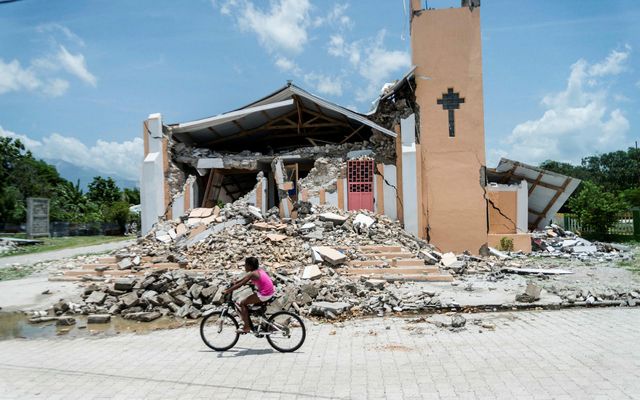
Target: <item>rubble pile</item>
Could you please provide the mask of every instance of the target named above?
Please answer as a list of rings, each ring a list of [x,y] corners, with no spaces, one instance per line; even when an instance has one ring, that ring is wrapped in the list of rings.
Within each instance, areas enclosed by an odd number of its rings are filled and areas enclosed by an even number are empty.
[[[558,296],[566,303],[572,305],[594,305],[598,304],[607,305],[617,305],[634,307],[640,304],[640,285],[633,289],[629,289],[606,287],[592,287],[586,288],[576,285],[572,285],[561,287],[554,285],[549,285],[544,288],[550,292]]]
[[[340,171],[343,165],[342,159],[328,158],[321,157],[316,160],[313,167],[306,176],[299,181],[300,188],[307,190],[310,195],[317,195],[321,188],[329,192],[335,192],[337,189],[337,180],[340,175]]]
[[[533,249],[536,255],[545,256],[587,259],[592,259],[596,258],[609,261],[617,259],[627,259],[631,257],[628,246],[610,243],[591,242],[578,236],[572,232],[564,230],[557,225],[553,224],[544,230],[534,232],[532,241]]]
[[[225,168],[256,170],[260,169],[259,164],[268,162],[277,157],[288,156],[298,156],[302,159],[335,158],[345,159],[348,153],[368,150],[375,154],[376,161],[380,162],[393,163],[395,159],[395,143],[393,138],[378,132],[374,132],[369,139],[361,142],[336,144],[329,144],[321,146],[311,146],[298,148],[294,150],[272,154],[265,154],[247,150],[237,153],[230,153],[220,152],[207,148],[192,147],[183,143],[174,143],[171,148],[172,161],[197,168],[198,160],[205,158],[214,158],[221,159]]]
[[[167,315],[197,319],[205,311],[221,303],[223,289],[242,274],[245,257],[256,255],[273,278],[278,291],[273,307],[295,310],[304,314],[335,318],[346,315],[383,314],[387,312],[417,311],[440,306],[438,296],[432,291],[403,292],[391,290],[396,286],[384,280],[361,277],[355,280],[338,272],[350,260],[359,260],[359,247],[370,245],[400,245],[416,254],[422,250],[433,251],[431,246],[405,232],[399,224],[385,217],[366,212],[354,213],[302,202],[297,203],[298,219],[281,221],[275,208],[264,215],[255,207],[239,201],[219,209],[196,209],[178,220],[162,222],[148,235],[135,244],[117,252],[118,270],[133,272],[131,277],[111,279],[99,278],[84,289],[82,303],[59,308],[57,314],[118,315],[128,319],[148,321]],[[181,269],[163,269],[163,263],[178,263]],[[144,265],[143,258],[151,259],[153,268]],[[134,271],[147,271],[143,276],[133,276]]]
[[[10,252],[16,250],[17,246],[13,241],[8,240],[4,240],[0,237],[0,254]]]

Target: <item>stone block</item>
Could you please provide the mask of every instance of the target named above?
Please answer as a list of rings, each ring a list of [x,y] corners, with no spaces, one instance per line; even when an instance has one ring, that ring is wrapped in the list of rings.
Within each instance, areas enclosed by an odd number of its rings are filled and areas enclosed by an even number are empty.
[[[114,285],[114,290],[124,291],[128,291],[132,289],[135,283],[135,280],[131,278],[120,278],[115,280]]]
[[[90,314],[87,319],[87,323],[91,324],[102,323],[106,323],[110,322],[111,316],[110,314]]]
[[[95,291],[91,293],[91,294],[85,301],[86,303],[91,304],[97,304],[99,305],[103,303],[106,298],[107,294],[103,292],[99,291]]]
[[[139,300],[137,293],[133,292],[131,292],[126,294],[119,297],[120,303],[121,301],[125,308],[128,308],[133,306],[137,304]]]

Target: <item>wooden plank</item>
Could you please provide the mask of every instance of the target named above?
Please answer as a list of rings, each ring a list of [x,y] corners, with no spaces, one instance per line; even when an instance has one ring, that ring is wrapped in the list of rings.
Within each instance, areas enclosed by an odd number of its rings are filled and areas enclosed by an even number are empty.
[[[345,210],[344,193],[344,179],[342,178],[338,178],[337,181],[338,201],[338,208],[342,210]]]
[[[566,178],[563,184],[556,192],[556,193],[548,203],[543,210],[538,216],[532,225],[534,227],[530,229],[535,229],[539,223],[544,217],[555,202],[559,197],[564,192],[571,181],[571,178]]]
[[[542,173],[544,172],[539,172],[539,173],[535,181],[533,182],[531,187],[529,189],[528,194],[530,197],[533,191],[540,182],[544,174]]]
[[[205,187],[205,191],[204,193],[202,205],[206,206],[207,201],[209,197],[210,192],[211,192],[214,171],[215,170],[211,169],[208,176],[207,183]]]
[[[322,205],[326,204],[326,195],[324,187],[319,190],[319,203]]]
[[[362,124],[364,125],[362,125],[356,129],[350,134],[342,140],[339,144],[343,144],[349,140],[352,137],[359,132],[362,128],[366,126],[366,125]]]

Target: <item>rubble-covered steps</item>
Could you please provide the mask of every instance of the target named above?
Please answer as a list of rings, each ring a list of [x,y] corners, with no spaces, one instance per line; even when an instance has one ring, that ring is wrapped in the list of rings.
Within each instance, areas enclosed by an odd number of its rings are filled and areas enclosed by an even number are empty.
[[[150,270],[159,269],[173,270],[182,268],[186,266],[185,264],[170,262],[166,262],[166,258],[145,256],[141,257],[133,257],[111,256],[98,258],[95,263],[82,264],[78,269],[64,271],[62,275],[53,275],[49,277],[49,281],[65,281],[102,280],[106,278],[113,278],[129,276],[142,276]]]
[[[362,246],[360,249],[360,260],[353,260],[348,263],[349,268],[345,270],[345,274],[353,276],[372,276],[389,281],[417,281],[448,282],[453,280],[453,276],[448,273],[444,273],[436,266],[425,264],[424,260],[417,258],[410,252],[404,249],[400,246]]]

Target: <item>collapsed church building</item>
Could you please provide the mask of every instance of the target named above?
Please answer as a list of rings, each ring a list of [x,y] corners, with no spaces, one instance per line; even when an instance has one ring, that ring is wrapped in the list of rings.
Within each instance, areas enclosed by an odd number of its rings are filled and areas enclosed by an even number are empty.
[[[486,168],[485,151],[481,38],[479,1],[463,0],[461,8],[423,9],[420,0],[411,0],[411,25],[412,69],[394,84],[387,84],[369,114],[358,113],[314,95],[291,83],[265,97],[239,109],[199,120],[165,125],[160,114],[152,114],[144,123],[144,158],[141,191],[143,233],[147,233],[159,219],[178,218],[194,208],[220,205],[241,199],[265,213],[276,207],[281,218],[295,219],[299,208],[309,204],[327,204],[343,210],[369,210],[401,222],[407,232],[426,240],[442,251],[478,253],[483,246],[497,247],[502,237],[511,239],[516,250],[531,251],[530,231],[545,226],[579,184],[578,180],[503,158],[496,168]]]

